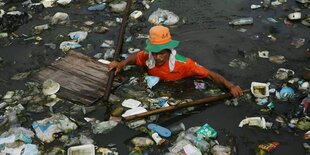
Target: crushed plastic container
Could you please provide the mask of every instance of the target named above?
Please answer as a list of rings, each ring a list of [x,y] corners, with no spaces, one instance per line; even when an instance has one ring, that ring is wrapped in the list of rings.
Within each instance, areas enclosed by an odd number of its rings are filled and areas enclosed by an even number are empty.
[[[256,82],[252,82],[251,85],[251,92],[255,97],[260,98],[264,98],[269,96],[269,85],[265,83]]]
[[[69,148],[68,151],[67,155],[95,155],[95,148],[93,144],[89,144],[85,145],[75,146]]]

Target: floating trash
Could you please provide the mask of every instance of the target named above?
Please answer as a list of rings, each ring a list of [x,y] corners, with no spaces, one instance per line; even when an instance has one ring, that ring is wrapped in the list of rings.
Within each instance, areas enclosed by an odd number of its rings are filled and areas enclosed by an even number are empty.
[[[265,83],[256,82],[252,82],[251,85],[251,92],[255,97],[260,98],[264,98],[269,96],[269,85]]]
[[[253,24],[253,18],[251,17],[247,17],[249,18],[245,18],[235,19],[229,22],[230,25],[240,26],[241,25],[248,25]]]
[[[293,12],[295,13],[290,13],[288,16],[289,19],[292,20],[297,20],[301,19],[301,12]]]
[[[49,80],[44,81],[43,86],[43,90],[41,91],[45,94],[43,95],[51,95],[57,93],[60,88],[60,84],[51,79],[47,79]]]
[[[176,24],[179,20],[179,17],[177,15],[170,11],[166,10],[164,10],[159,8],[149,16],[148,21],[153,24],[158,25],[161,23],[165,25],[172,25]]]
[[[82,47],[80,44],[74,41],[65,41],[61,43],[59,48],[64,52],[71,50],[69,49],[74,49]]]
[[[276,56],[271,56],[269,57],[269,61],[276,64],[282,64],[286,62],[286,60],[284,56],[278,55],[274,55]]]
[[[142,11],[136,10],[130,14],[130,17],[134,19],[136,19],[142,16],[143,12],[142,14]]]
[[[121,3],[110,3],[109,5],[111,9],[112,12],[115,12],[120,13],[124,11],[126,7],[127,3],[124,1],[119,2]]]
[[[70,22],[69,15],[66,13],[60,12],[58,12],[52,17],[51,22],[52,25],[59,24],[68,24]]]
[[[292,43],[291,41],[291,45],[295,47],[296,48],[298,48],[304,45],[305,41],[305,38],[293,38]]]
[[[159,82],[160,78],[156,76],[145,76],[145,79],[147,83],[148,88],[150,88],[150,89],[154,86]]]
[[[100,4],[95,5],[88,7],[89,12],[90,11],[101,11],[105,9],[106,7],[106,3],[102,3]]]

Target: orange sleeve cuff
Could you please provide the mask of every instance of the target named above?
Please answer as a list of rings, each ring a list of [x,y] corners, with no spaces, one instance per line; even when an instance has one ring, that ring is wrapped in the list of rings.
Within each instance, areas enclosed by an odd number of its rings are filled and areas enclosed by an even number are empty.
[[[142,66],[146,66],[146,62],[148,58],[148,54],[143,50],[139,51],[136,55],[136,65],[144,67]]]

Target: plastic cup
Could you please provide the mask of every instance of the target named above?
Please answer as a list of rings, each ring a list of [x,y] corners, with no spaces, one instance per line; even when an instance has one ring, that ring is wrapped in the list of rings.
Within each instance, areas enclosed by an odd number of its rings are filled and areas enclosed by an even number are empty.
[[[170,130],[172,134],[176,134],[180,132],[185,130],[185,126],[184,123],[181,122],[180,124],[172,126],[173,127],[169,127],[169,131]]]

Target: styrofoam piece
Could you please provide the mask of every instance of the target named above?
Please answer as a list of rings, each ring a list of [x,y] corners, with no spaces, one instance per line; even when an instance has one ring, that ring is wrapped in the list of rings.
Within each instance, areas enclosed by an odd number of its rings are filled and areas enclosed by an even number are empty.
[[[95,148],[93,144],[89,144],[85,145],[75,146],[69,148],[67,154],[68,155],[95,155]]]
[[[110,61],[102,59],[98,59],[98,61],[102,63],[107,65],[111,63]]]
[[[295,13],[290,13],[288,16],[289,19],[292,20],[296,20],[301,19],[301,12],[293,12]]]
[[[127,110],[123,115],[122,113],[122,117],[125,117],[133,115],[143,113],[148,111],[143,107],[138,107],[136,108],[131,109]]]
[[[265,83],[256,82],[252,82],[251,85],[251,92],[255,97],[259,98],[263,98],[269,96],[269,85]]]
[[[131,99],[127,99],[122,102],[122,106],[133,109],[133,108],[137,108],[140,104],[141,106],[141,102],[137,100]]]

